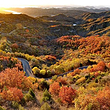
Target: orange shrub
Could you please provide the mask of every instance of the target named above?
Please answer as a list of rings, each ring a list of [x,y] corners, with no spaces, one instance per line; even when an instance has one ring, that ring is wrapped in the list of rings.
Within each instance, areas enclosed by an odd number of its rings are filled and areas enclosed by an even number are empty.
[[[96,99],[99,103],[101,108],[101,110],[109,110],[110,108],[110,87],[105,87],[102,91],[98,91],[98,93],[96,97]]]
[[[58,82],[64,85],[68,84],[67,83],[67,79],[65,78],[61,78],[63,77],[59,78],[58,77],[57,82]]]
[[[60,86],[58,82],[54,82],[54,83],[50,85],[49,91],[51,94],[58,95],[59,94]]]
[[[52,55],[46,55],[45,58],[46,60],[50,60],[51,61],[56,60],[56,57]]]
[[[14,87],[15,88],[8,88],[8,90],[3,90],[2,95],[3,99],[11,101],[18,101],[16,102],[22,101],[20,100],[24,97],[23,96],[22,90],[18,89]]]
[[[18,68],[11,68],[13,69],[8,68],[6,69],[0,73],[0,89],[3,89],[5,87],[3,86],[10,87],[15,87],[20,88],[24,90],[24,89],[28,89],[33,86],[32,85],[32,84],[30,80],[25,76],[23,71],[19,71]]]
[[[78,74],[82,71],[81,70],[77,68],[77,69],[74,70],[75,75],[76,74]]]
[[[105,66],[106,66],[104,62],[102,61],[100,61],[95,67],[91,68],[91,70],[89,71],[93,72],[100,71],[104,71],[105,70]]]
[[[23,70],[23,68],[21,62],[17,62],[17,64],[15,64],[16,68],[17,66],[19,70]]]
[[[66,103],[71,104],[74,99],[76,95],[76,90],[72,89],[72,87],[67,87],[63,86],[60,90],[59,95],[60,98],[63,103]]]
[[[105,62],[101,61],[97,64],[97,66],[101,66],[105,68],[106,64],[105,66]]]

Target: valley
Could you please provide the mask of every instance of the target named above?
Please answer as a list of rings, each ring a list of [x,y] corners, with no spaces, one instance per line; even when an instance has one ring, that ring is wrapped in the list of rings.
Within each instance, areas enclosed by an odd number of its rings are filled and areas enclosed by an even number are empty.
[[[64,110],[109,110],[110,108],[110,57],[110,10],[89,10],[85,9],[81,10],[76,9],[76,11],[71,10],[51,9],[22,9],[14,8],[10,10],[12,10],[15,12],[21,12],[21,14],[5,14],[1,13],[0,16],[0,110]],[[37,10],[39,13],[38,15]]]

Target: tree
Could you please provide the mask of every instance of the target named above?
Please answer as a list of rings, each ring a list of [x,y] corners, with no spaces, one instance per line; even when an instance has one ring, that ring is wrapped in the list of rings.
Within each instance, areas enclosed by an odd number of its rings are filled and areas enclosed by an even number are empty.
[[[71,104],[74,99],[76,95],[76,90],[72,89],[72,87],[67,87],[63,86],[60,90],[59,92],[59,96],[62,102],[65,103]]]
[[[18,68],[11,68],[13,69],[8,68],[6,69],[0,73],[0,89],[2,89],[6,86],[7,87],[16,87],[21,89],[26,90],[30,88],[32,88],[32,83],[25,75],[23,71],[19,71]]]
[[[58,95],[60,90],[60,86],[58,82],[54,82],[54,83],[50,85],[49,90],[50,93],[54,95]]]
[[[41,106],[40,110],[51,110],[51,108],[47,102],[46,102]]]
[[[3,90],[2,95],[3,99],[11,101],[18,101],[16,102],[22,101],[20,100],[24,97],[23,96],[22,90],[15,88],[17,87],[11,88],[13,87],[10,88],[9,86],[9,88],[5,90],[6,89]]]

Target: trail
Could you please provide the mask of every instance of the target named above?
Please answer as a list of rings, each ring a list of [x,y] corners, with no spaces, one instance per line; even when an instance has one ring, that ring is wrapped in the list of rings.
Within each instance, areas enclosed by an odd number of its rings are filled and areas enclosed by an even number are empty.
[[[34,75],[33,74],[28,61],[27,60],[22,58],[18,58],[18,60],[20,60],[22,62],[23,68],[24,71],[26,76],[29,77],[29,76],[41,79],[38,77],[37,77]],[[73,72],[75,70],[72,70],[58,75],[56,76],[60,77],[58,76],[63,76],[69,73],[69,72]],[[82,66],[84,67],[79,67],[79,69],[85,69],[89,66]],[[52,79],[52,77],[48,77],[50,78],[44,78],[45,80]]]

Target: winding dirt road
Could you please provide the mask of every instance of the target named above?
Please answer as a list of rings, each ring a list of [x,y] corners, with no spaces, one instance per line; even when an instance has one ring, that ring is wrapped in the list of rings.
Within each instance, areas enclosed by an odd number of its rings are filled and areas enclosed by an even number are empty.
[[[20,60],[22,62],[23,68],[24,71],[26,76],[29,77],[30,76],[35,77],[32,73],[32,71],[29,65],[28,61],[22,58],[18,58],[18,60]]]
[[[23,69],[27,77],[32,76],[30,77],[40,78],[38,77],[37,77],[34,75],[33,74],[28,61],[27,60],[22,58],[18,58],[18,61],[19,59],[22,63],[23,67]],[[63,76],[69,73],[69,72],[73,72],[75,70],[70,70],[72,71],[66,72],[62,74],[56,75],[59,76]],[[79,67],[79,69],[85,69],[89,66],[82,66],[84,67]],[[45,80],[52,79],[52,77],[48,77],[50,78],[44,78]]]

